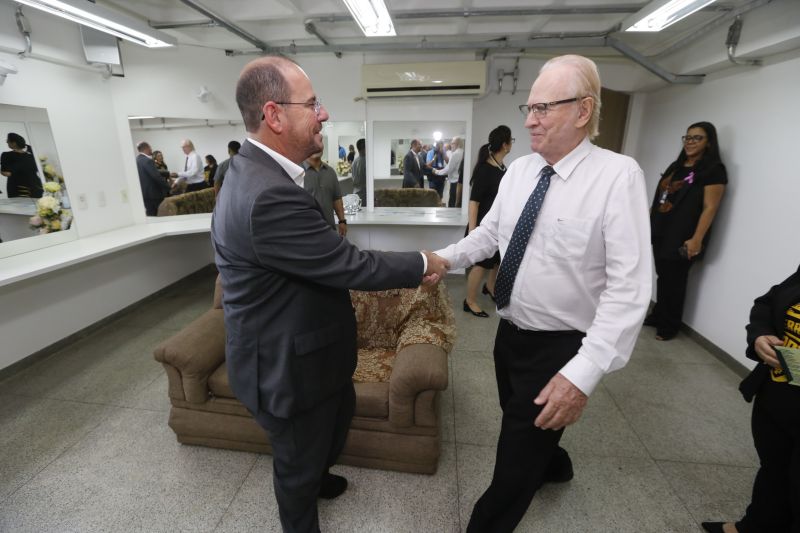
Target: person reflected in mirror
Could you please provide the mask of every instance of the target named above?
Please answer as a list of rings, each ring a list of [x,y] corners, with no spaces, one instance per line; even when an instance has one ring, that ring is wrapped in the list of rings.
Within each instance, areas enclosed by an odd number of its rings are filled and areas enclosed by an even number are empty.
[[[169,195],[170,188],[165,178],[159,171],[155,163],[151,147],[147,141],[142,141],[137,144],[138,153],[136,160],[140,184],[146,212],[146,216],[157,216],[158,207],[165,197]]]
[[[497,195],[501,180],[506,171],[505,158],[512,148],[511,129],[502,124],[490,132],[487,143],[480,148],[470,181],[471,190],[468,211],[468,224],[465,236],[477,228],[491,207]],[[495,282],[500,262],[499,250],[490,258],[477,262],[471,269],[467,277],[467,295],[462,309],[478,317],[486,317],[490,316],[477,304],[478,290],[482,282],[482,292],[487,295],[494,301]],[[488,271],[487,281],[483,283],[484,277]]]
[[[751,430],[760,465],[754,480],[751,499],[743,517],[738,522],[703,522],[702,527],[709,533],[793,533],[800,531],[800,507],[798,500],[800,493],[800,388],[791,384],[777,357],[775,346],[800,348],[800,266],[797,271],[754,301],[747,330],[747,343],[746,356],[758,364],[738,387],[747,403],[753,401]],[[800,376],[792,376],[797,381]]]
[[[436,190],[441,201],[443,196],[445,179],[443,176],[439,176],[434,173],[434,170],[440,170],[446,167],[446,156],[444,152],[444,145],[443,141],[437,141],[427,153],[426,160],[426,167],[429,171],[427,175],[429,188]]]
[[[238,141],[232,140],[227,144],[227,149],[229,156],[226,160],[219,164],[214,180],[214,184],[215,196],[218,195],[224,181],[225,175],[227,172],[230,164],[235,155],[239,152],[241,145]]]
[[[197,153],[191,140],[185,138],[181,143],[181,148],[185,156],[184,165],[183,169],[171,174],[172,177],[177,178],[173,186],[173,193],[198,191],[206,187],[203,163],[201,157]]]
[[[213,155],[209,154],[205,156],[205,162],[206,164],[204,168],[205,187],[213,187],[214,182],[218,166],[216,158]]]
[[[344,213],[341,189],[336,171],[322,160],[322,151],[312,155],[306,159],[304,166],[305,170],[304,183],[305,190],[314,197],[322,209],[323,216],[330,226],[338,231],[339,235],[346,236],[347,230],[347,221]],[[338,221],[334,222],[334,212]]]
[[[349,145],[349,150],[347,156],[347,161],[352,165],[353,162],[356,156],[355,148],[353,144]]]
[[[169,184],[170,173],[167,165],[164,160],[163,152],[159,150],[153,150],[152,154],[152,158],[154,163],[156,167],[159,172],[165,179]]]
[[[437,252],[455,268],[463,268],[501,252],[501,261],[494,292],[500,319],[494,345],[495,373],[502,417],[492,481],[474,505],[467,533],[508,533],[515,529],[544,482],[568,482],[575,474],[568,452],[559,446],[565,428],[577,422],[603,376],[626,365],[633,351],[651,295],[651,262],[646,190],[643,174],[635,160],[591,144],[599,131],[601,81],[595,63],[586,57],[567,55],[551,59],[541,68],[522,110],[533,153],[514,160],[501,180],[495,201],[477,228],[457,243]]]
[[[412,139],[409,152],[404,156],[403,165],[403,177],[402,188],[420,188],[420,183],[423,179],[423,174],[422,169],[424,163],[421,163],[419,155],[421,150],[422,145],[418,139]]]
[[[657,340],[669,340],[676,336],[681,324],[690,267],[702,256],[707,247],[713,221],[719,208],[728,181],[726,169],[721,160],[716,128],[710,122],[698,122],[690,126],[682,139],[683,146],[676,160],[669,165],[658,183],[652,203],[650,220],[653,252],[657,277],[656,304],[651,313],[645,320],[645,325],[655,327]]]
[[[447,176],[447,181],[449,185],[448,194],[448,207],[457,207],[458,187],[460,173],[464,171],[462,165],[464,149],[464,138],[456,136],[451,141],[451,145],[453,149],[452,153],[449,157],[446,166],[442,169],[438,170],[434,170],[434,174],[438,176]]]
[[[352,175],[353,179],[354,193],[358,195],[361,201],[361,206],[366,208],[367,204],[366,192],[367,194],[366,173],[365,144],[365,139],[362,138],[357,141],[356,145],[358,152],[357,156],[354,159],[352,167]]]
[[[27,145],[26,140],[19,134],[11,132],[7,136],[6,142],[10,150],[0,155],[0,174],[7,177],[6,187],[8,198],[22,197],[35,198],[41,198],[43,194],[43,188],[31,147]]]
[[[281,525],[285,532],[312,533],[320,532],[317,498],[335,499],[347,489],[347,479],[329,472],[344,447],[355,408],[353,377],[357,361],[356,318],[348,289],[380,290],[434,283],[444,276],[450,264],[430,252],[386,252],[361,250],[331,229],[317,201],[303,189],[305,176],[301,162],[324,149],[322,129],[329,116],[303,69],[287,57],[265,56],[246,64],[234,90],[248,136],[237,156],[232,160],[212,215],[211,235],[222,286],[222,303],[226,334],[226,362],[230,388],[269,436],[273,460],[272,477]]]

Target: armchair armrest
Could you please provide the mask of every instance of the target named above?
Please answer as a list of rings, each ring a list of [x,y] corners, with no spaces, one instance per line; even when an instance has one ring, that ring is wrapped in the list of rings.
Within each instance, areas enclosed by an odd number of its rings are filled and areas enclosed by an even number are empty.
[[[194,403],[204,403],[209,399],[208,378],[225,361],[225,334],[223,313],[222,309],[211,309],[196,319],[177,333],[159,345],[154,352],[155,359],[167,367],[171,397],[176,397],[172,392],[183,391],[183,397],[175,398]],[[176,370],[170,371],[170,367]]]
[[[429,390],[445,390],[448,385],[448,377],[447,354],[442,348],[432,344],[410,344],[399,350],[396,356],[389,382],[389,422],[398,427],[409,427],[415,423],[415,401],[419,393]]]

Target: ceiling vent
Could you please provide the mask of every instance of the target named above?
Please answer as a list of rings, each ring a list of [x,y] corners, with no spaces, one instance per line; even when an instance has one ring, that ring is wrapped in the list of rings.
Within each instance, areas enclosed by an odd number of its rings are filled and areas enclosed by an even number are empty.
[[[384,97],[429,96],[482,96],[486,89],[486,61],[458,61],[456,62],[438,62],[395,64],[362,64],[362,95],[367,98]]]

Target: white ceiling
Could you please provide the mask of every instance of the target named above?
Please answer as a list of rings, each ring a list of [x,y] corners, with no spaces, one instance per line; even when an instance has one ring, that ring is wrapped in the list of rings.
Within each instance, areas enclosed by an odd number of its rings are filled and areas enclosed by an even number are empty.
[[[709,7],[658,33],[616,33],[620,23],[648,2],[640,0],[435,0],[386,0],[396,28],[397,36],[390,38],[365,38],[352,20],[342,0],[193,0],[225,18],[271,48],[296,45],[298,51],[335,51],[339,46],[346,53],[438,50],[442,46],[456,46],[465,50],[535,54],[553,52],[552,41],[541,41],[561,34],[567,39],[562,41],[570,50],[598,57],[620,55],[614,49],[571,40],[578,37],[610,36],[623,41],[642,54],[656,58],[676,49],[714,26],[729,24],[734,12],[756,6],[766,0],[719,0]],[[102,4],[149,21],[154,27],[187,23],[207,23],[202,25],[164,29],[182,44],[223,50],[254,51],[256,46],[222,27],[208,25],[209,18],[179,0],[97,0]],[[573,9],[578,13],[560,14],[520,14],[518,10],[546,9]],[[322,40],[306,31],[305,22],[310,20],[331,48],[321,49]],[[510,14],[481,15],[481,9],[499,12],[518,11]],[[488,48],[504,41],[511,43],[507,48]],[[596,13],[601,9],[619,11],[612,13]],[[448,16],[436,16],[438,12],[448,12]],[[403,18],[412,13],[418,18]],[[332,16],[338,17],[335,21],[325,20]],[[464,17],[470,11],[479,13]]]

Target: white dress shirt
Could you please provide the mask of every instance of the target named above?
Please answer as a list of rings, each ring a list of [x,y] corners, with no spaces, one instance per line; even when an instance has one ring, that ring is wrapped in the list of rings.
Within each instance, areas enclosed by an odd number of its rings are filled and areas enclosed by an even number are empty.
[[[194,150],[186,156],[185,165],[185,170],[176,172],[180,180],[181,179],[185,179],[188,184],[199,183],[205,181],[204,169],[201,157]]]
[[[588,396],[605,374],[623,367],[630,358],[651,296],[651,262],[648,200],[642,170],[632,158],[593,146],[586,137],[575,149],[553,166],[555,171],[515,280],[509,305],[498,311],[498,315],[523,329],[552,331],[577,330],[587,333],[578,352],[559,372]],[[504,256],[515,226],[524,206],[539,180],[541,170],[547,163],[538,153],[515,159],[501,181],[498,194],[490,210],[477,228],[461,241],[436,252],[451,262],[451,268],[462,268],[492,256],[498,250]]]
[[[459,171],[461,162],[462,162],[464,153],[463,149],[459,148],[452,153],[446,166],[442,169],[434,169],[434,174],[439,175],[447,175],[449,184],[458,182],[460,176]]]

